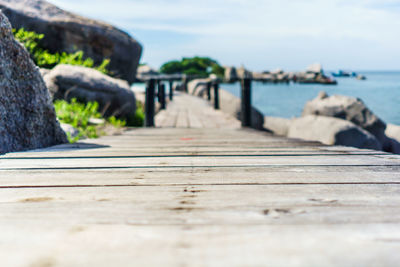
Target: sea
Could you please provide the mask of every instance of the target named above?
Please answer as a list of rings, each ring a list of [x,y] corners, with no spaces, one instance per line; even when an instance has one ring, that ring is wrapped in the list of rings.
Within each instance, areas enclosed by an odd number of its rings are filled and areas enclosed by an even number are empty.
[[[335,94],[355,97],[359,98],[367,105],[369,109],[387,123],[400,125],[400,71],[360,71],[356,73],[366,76],[367,80],[358,80],[352,77],[335,78],[339,84],[335,85],[307,84],[290,83],[288,84],[273,84],[269,83],[253,82],[252,87],[252,105],[254,106],[266,116],[272,116],[288,118],[299,117],[306,102],[316,97],[320,91],[325,91],[329,95]],[[239,97],[240,97],[240,83],[233,84],[221,84],[220,87]],[[145,84],[134,84],[133,91],[143,92],[145,89]]]
[[[350,77],[344,77],[336,78],[338,85],[304,84],[293,83],[285,84],[274,84],[257,82],[253,82],[252,87],[252,105],[254,106],[266,116],[272,116],[288,118],[301,116],[302,111],[305,103],[310,100],[316,97],[320,91],[324,91],[329,95],[342,95],[360,98],[368,107],[374,113],[387,123],[400,125],[400,71],[382,72],[384,71],[373,71],[363,72],[361,71],[356,73],[366,76],[367,80],[360,80]],[[240,86],[237,82],[236,84],[221,84],[221,88],[226,90],[239,97],[240,97]]]

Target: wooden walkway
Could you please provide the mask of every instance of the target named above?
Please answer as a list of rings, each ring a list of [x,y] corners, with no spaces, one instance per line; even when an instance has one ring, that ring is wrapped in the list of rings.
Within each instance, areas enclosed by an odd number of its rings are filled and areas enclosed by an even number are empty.
[[[219,110],[215,110],[209,103],[200,98],[198,98],[179,92],[175,92],[176,96],[173,101],[169,103],[167,110],[161,110],[156,117],[155,124],[157,127],[170,128],[168,127],[177,128],[220,128],[237,129],[241,127],[241,123],[235,118]]]
[[[238,122],[208,108],[207,104],[192,97],[182,95],[177,97],[165,112],[160,113],[156,121],[171,128],[136,129],[119,136],[110,136],[73,145],[65,145],[39,151],[8,154],[0,157],[0,250],[1,266],[30,266],[34,267],[63,266],[264,266],[398,266],[400,261],[400,157],[380,152],[342,147],[330,147],[311,142],[306,142],[271,136],[263,132],[238,129]]]

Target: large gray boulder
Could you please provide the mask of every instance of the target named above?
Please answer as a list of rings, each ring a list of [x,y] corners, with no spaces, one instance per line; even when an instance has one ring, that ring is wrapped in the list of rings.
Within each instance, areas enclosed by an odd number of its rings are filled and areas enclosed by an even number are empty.
[[[220,89],[219,92],[220,106],[220,110],[231,115],[239,120],[241,120],[241,99],[222,89]],[[263,114],[259,111],[256,108],[252,107],[251,114],[251,127],[256,129],[263,130],[264,118]],[[211,91],[211,95],[212,101],[214,98],[214,94],[212,89]]]
[[[381,145],[377,139],[371,134],[365,130],[351,122],[337,118],[313,115],[310,115],[295,119],[291,123],[288,132],[288,137],[292,138],[296,138],[313,141],[318,141],[324,144],[331,145],[339,145],[370,149],[381,150]]]
[[[339,118],[350,121],[366,130],[376,137],[378,141],[382,144],[386,141],[385,132],[386,124],[368,109],[366,105],[360,99],[346,96],[338,95],[328,96],[325,92],[321,92],[318,97],[306,103],[303,112],[303,116],[312,115],[319,115]]]
[[[8,20],[0,10],[0,117],[0,153],[41,148],[68,142],[65,134],[62,130],[57,120],[52,102],[39,70],[30,59],[30,55],[19,43],[14,40],[11,30],[11,26]]]
[[[399,142],[400,142],[400,126],[392,124],[387,124],[387,129],[386,127],[385,133],[387,136],[396,140]]]
[[[400,126],[392,124],[387,124],[387,126],[385,132],[387,138],[384,144],[384,147],[385,151],[397,154],[400,154]]]
[[[224,81],[230,83],[236,82],[238,79],[237,71],[235,67],[224,66]]]
[[[79,66],[65,65],[58,65],[47,74],[44,79],[53,99],[64,99],[69,100],[73,98],[77,98],[81,102],[95,101],[99,103],[99,111],[105,116],[115,116],[121,118],[127,118],[134,115],[136,111],[136,102],[135,95],[126,81],[113,78],[106,75],[96,70]]]
[[[252,72],[244,68],[246,67],[242,66],[236,70],[237,73],[237,77],[240,79],[248,78],[252,78]]]
[[[108,24],[101,22],[85,18],[63,10],[43,0],[0,0],[0,8],[9,19],[14,28],[21,28],[45,34],[45,38],[41,42],[42,46],[52,52],[74,52],[78,50],[82,50],[86,57],[92,58],[97,65],[107,58],[111,60],[109,70],[114,73],[114,76],[125,80],[131,83],[135,80],[136,72],[142,50],[142,46],[135,40],[126,33]]]
[[[198,79],[192,80],[188,83],[187,87],[188,89],[188,93],[192,95],[199,96],[201,97],[207,94],[206,90],[207,88],[207,83],[211,82],[211,79],[205,78],[207,79]]]
[[[145,81],[147,79],[152,76],[159,75],[159,72],[151,67],[147,65],[142,65],[137,68],[137,75],[136,73],[137,80],[141,81]]]
[[[290,119],[278,117],[265,116],[264,118],[264,122],[263,126],[266,130],[271,132],[276,135],[283,136],[287,136],[292,119]]]

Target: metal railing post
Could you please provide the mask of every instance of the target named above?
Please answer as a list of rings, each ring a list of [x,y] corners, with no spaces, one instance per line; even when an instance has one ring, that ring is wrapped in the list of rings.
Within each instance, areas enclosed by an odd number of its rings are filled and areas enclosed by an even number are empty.
[[[188,79],[186,75],[185,75],[182,80],[183,88],[183,90],[186,94],[188,91]]]
[[[173,99],[173,80],[169,80],[169,98],[171,102]]]
[[[206,86],[207,96],[208,101],[212,100],[211,99],[211,82],[207,82]]]
[[[165,89],[165,85],[166,84],[162,83],[160,84],[159,85],[159,94],[158,94],[160,105],[160,109],[166,109],[166,98]]]
[[[161,83],[162,81],[158,79],[156,79],[156,88],[157,86],[156,94],[158,103],[161,103],[160,93],[161,89],[160,91],[161,87]]]
[[[251,99],[251,79],[247,78],[245,78],[241,80],[241,121],[242,127],[251,127]]]
[[[148,127],[154,127],[154,123],[155,105],[155,83],[156,83],[154,79],[151,79],[147,81],[146,89],[145,106],[145,126]]]
[[[219,86],[218,82],[214,82],[213,84],[214,94],[214,107],[215,109],[219,109],[220,108],[219,97]]]

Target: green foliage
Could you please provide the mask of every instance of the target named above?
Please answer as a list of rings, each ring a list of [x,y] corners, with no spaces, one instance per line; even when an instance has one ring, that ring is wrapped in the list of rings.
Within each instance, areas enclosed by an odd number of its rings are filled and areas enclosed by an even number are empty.
[[[183,67],[180,61],[169,61],[161,66],[160,71],[161,73],[168,74],[183,73]]]
[[[14,36],[19,42],[23,44],[31,55],[35,63],[40,67],[47,68],[51,68],[59,64],[64,64],[77,65],[95,69],[103,73],[109,74],[107,67],[111,61],[109,59],[105,59],[99,66],[94,66],[94,61],[90,58],[85,58],[83,51],[77,51],[74,53],[68,53],[64,52],[60,53],[51,53],[47,50],[41,48],[39,44],[41,40],[45,37],[43,34],[38,34],[34,32],[24,30],[24,27],[17,30],[13,29]]]
[[[137,108],[134,116],[128,118],[127,120],[127,124],[128,126],[137,127],[142,127],[144,124],[145,115],[144,112],[144,107],[138,100],[136,103]]]
[[[175,61],[170,61],[161,66],[160,70],[162,73],[169,74],[183,73],[189,75],[197,75],[203,77],[208,77],[211,73],[215,74],[220,77],[224,75],[224,68],[218,64],[218,62],[210,58],[206,57],[195,57],[191,58],[184,58],[180,61],[174,60]]]
[[[89,102],[86,104],[80,103],[75,97],[69,102],[62,100],[56,100],[54,104],[57,116],[60,122],[72,125],[75,128],[79,131],[78,136],[72,137],[68,134],[69,141],[73,143],[83,138],[96,138],[103,135],[102,128],[107,125],[111,125],[116,128],[122,128],[126,126],[132,126],[139,127],[144,125],[144,115],[143,106],[137,101],[137,108],[135,116],[126,120],[118,119],[113,116],[106,118],[106,125],[90,125],[90,118],[102,118],[102,117],[98,110],[99,106],[97,102]]]
[[[225,69],[221,66],[217,64],[214,64],[212,67],[212,71],[210,71],[219,77],[223,77],[225,72]]]
[[[98,131],[94,125],[89,125],[89,118],[99,118],[102,116],[98,111],[98,102],[90,102],[86,104],[79,103],[74,97],[69,104],[66,100],[55,100],[54,104],[57,116],[60,122],[69,124],[78,129],[79,133],[75,139],[71,140],[71,136],[69,136],[70,142],[73,142],[85,137],[92,138],[96,138],[99,136]]]
[[[126,126],[127,122],[124,120],[117,119],[115,116],[112,116],[107,119],[107,120],[110,124],[117,128],[121,128]]]

